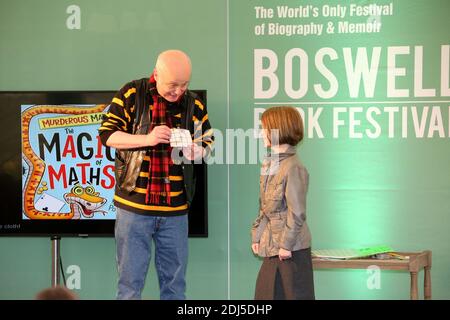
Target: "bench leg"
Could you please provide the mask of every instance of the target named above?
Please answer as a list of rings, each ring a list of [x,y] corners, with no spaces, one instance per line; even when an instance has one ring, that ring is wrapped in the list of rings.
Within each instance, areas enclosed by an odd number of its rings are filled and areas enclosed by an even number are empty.
[[[427,300],[431,300],[432,295],[431,286],[431,268],[429,267],[425,267],[424,270],[424,299]]]
[[[412,300],[417,300],[418,298],[418,273],[416,272],[410,272],[411,279],[410,298]]]

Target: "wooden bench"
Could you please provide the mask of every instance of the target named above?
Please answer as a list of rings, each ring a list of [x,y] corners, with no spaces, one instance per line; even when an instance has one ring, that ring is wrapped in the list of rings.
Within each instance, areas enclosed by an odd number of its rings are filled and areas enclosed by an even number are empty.
[[[394,259],[387,259],[385,260],[372,258],[340,260],[329,260],[313,257],[313,265],[314,269],[333,268],[365,269],[373,265],[377,266],[381,269],[392,270],[402,270],[409,271],[411,280],[410,287],[410,297],[413,301],[418,299],[418,274],[421,269],[424,269],[424,300],[431,300],[431,277],[432,255],[431,251],[426,250],[421,252],[395,252],[401,255],[407,256],[410,258],[404,260]]]

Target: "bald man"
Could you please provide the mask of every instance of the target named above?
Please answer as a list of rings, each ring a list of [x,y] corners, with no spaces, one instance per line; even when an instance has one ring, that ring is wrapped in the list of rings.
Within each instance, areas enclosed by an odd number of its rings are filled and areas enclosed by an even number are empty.
[[[152,251],[152,241],[155,245],[155,263],[160,289],[160,299],[185,299],[185,279],[188,251],[188,224],[187,215],[195,190],[193,165],[191,161],[200,159],[209,153],[213,139],[212,131],[205,105],[188,87],[191,76],[191,60],[185,53],[179,50],[170,50],[160,53],[151,77],[132,81],[123,86],[114,97],[99,129],[99,134],[103,144],[116,149],[115,160],[115,170],[116,180],[114,202],[117,210],[115,234],[119,277],[117,299],[141,299]],[[174,150],[170,146],[171,131],[176,128],[190,130],[194,143],[179,150]],[[181,155],[183,156],[175,158],[170,155]]]

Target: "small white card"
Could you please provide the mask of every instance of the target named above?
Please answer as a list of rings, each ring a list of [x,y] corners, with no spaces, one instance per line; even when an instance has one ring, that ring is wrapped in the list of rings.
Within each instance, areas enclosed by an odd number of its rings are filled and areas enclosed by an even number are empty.
[[[46,194],[42,194],[38,200],[35,204],[35,208],[40,211],[49,212],[59,212],[65,204],[65,202],[58,199],[50,195]]]
[[[173,147],[180,147],[178,148],[188,147],[192,145],[192,139],[189,130],[183,129],[178,129],[172,128],[171,130],[172,132],[170,140],[170,146]]]

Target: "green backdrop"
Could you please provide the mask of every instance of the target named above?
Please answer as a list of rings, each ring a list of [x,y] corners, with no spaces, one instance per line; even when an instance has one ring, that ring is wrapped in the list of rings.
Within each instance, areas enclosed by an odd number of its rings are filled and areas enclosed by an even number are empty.
[[[270,1],[206,0],[184,1],[167,0],[97,1],[0,1],[0,90],[117,90],[124,82],[149,75],[158,52],[171,48],[181,48],[191,56],[193,65],[192,89],[207,89],[209,115],[212,125],[224,134],[226,129],[254,129],[255,110],[273,105],[286,104],[304,109],[306,138],[297,151],[310,173],[307,215],[313,238],[313,248],[348,248],[387,243],[399,251],[433,250],[432,282],[434,299],[450,299],[450,248],[448,232],[450,227],[449,114],[450,99],[448,86],[450,23],[448,17],[450,1],[377,1],[376,5],[388,5],[384,12],[372,12],[362,16],[350,15],[351,5],[366,6],[376,3],[372,1]],[[234,163],[209,165],[209,238],[190,238],[187,297],[191,299],[252,299],[256,277],[261,261],[253,256],[250,249],[250,226],[257,213],[259,163],[236,164],[227,147],[224,156]],[[0,299],[32,299],[37,291],[50,285],[50,240],[46,238],[5,238],[0,238]],[[75,264],[81,271],[81,287],[75,291],[84,299],[114,299],[117,278],[113,238],[62,238],[61,251],[65,268]],[[403,272],[381,271],[381,287],[368,289],[366,270],[323,270],[315,272],[316,298],[321,299],[409,299],[409,275]],[[255,58],[260,52],[273,54],[279,63],[275,73],[279,86],[270,97],[261,98],[255,90],[267,91],[275,84],[263,73],[274,63],[266,56],[260,61]],[[150,300],[158,298],[156,275],[152,265],[143,297]],[[74,3],[80,8],[80,29],[69,29],[73,13],[66,10]],[[338,5],[347,8],[343,16],[328,16]],[[407,96],[392,96],[393,89],[410,89]],[[357,70],[364,70],[366,60],[368,66],[362,81],[358,81]],[[278,22],[279,34],[270,34],[269,29]],[[289,35],[279,32],[292,27],[298,34]],[[288,6],[286,13],[301,16],[281,17],[283,6]],[[317,86],[330,93],[329,98],[317,93]],[[379,32],[368,32],[370,25],[379,25]],[[353,28],[366,28],[366,32],[349,33]],[[321,34],[303,34],[308,30],[316,33],[322,24]],[[421,89],[434,89],[434,95]],[[374,112],[367,116],[369,108]]]

